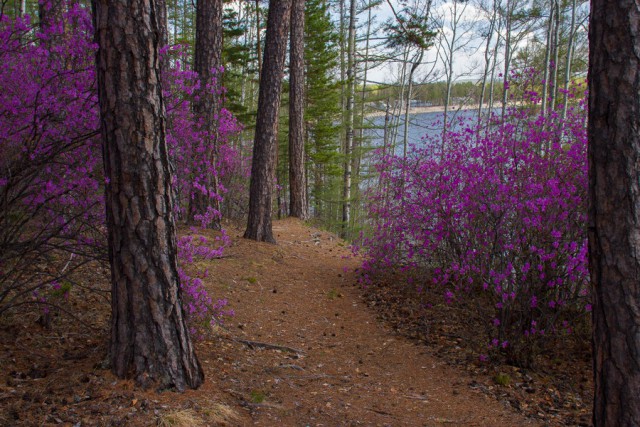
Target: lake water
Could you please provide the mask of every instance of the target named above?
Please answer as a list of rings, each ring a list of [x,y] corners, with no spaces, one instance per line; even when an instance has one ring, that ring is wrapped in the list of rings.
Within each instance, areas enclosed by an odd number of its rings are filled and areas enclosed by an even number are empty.
[[[409,146],[419,144],[424,136],[436,136],[442,132],[444,112],[431,112],[427,113],[409,114],[408,136],[407,138]],[[369,127],[364,131],[364,135],[368,137],[373,146],[378,147],[382,146],[384,141],[384,130],[385,118],[383,114],[382,116],[371,116],[365,118],[365,127]],[[390,130],[390,136],[397,132],[395,139],[396,154],[402,154],[404,135],[404,115],[398,118],[394,117],[390,117],[389,126],[396,126]],[[467,118],[471,119],[477,117],[477,110],[465,110],[455,111],[449,113],[449,124],[455,128],[459,118]]]

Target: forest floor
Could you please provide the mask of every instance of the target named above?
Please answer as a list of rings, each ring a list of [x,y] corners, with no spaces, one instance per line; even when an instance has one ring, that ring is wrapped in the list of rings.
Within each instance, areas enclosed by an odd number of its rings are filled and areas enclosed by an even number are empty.
[[[563,386],[544,375],[489,363],[470,362],[463,335],[452,336],[444,327],[432,328],[430,340],[412,336],[402,324],[401,312],[379,292],[358,286],[356,274],[360,259],[353,257],[345,243],[332,234],[307,227],[299,221],[289,219],[273,223],[277,246],[244,240],[239,229],[229,229],[233,242],[222,259],[211,262],[206,286],[214,296],[228,299],[236,314],[195,346],[207,380],[201,388],[180,393],[137,389],[131,381],[117,380],[105,366],[110,307],[106,295],[93,294],[72,296],[68,303],[79,319],[56,315],[49,330],[36,324],[37,314],[19,314],[0,320],[0,426],[28,425],[227,426],[502,426],[589,425],[590,364],[587,357],[567,356]],[[83,276],[93,286],[106,279],[104,268],[95,266]],[[496,373],[504,373],[511,380],[499,385],[495,380]],[[442,325],[446,318],[430,320]]]

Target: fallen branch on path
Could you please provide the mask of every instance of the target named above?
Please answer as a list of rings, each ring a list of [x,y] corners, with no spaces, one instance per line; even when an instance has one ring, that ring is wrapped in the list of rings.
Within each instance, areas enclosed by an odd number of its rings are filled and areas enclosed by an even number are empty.
[[[301,355],[305,353],[301,350],[286,346],[268,343],[234,338],[230,338],[234,341],[238,342],[247,346],[252,349],[261,348],[275,350],[279,350],[294,353]]]

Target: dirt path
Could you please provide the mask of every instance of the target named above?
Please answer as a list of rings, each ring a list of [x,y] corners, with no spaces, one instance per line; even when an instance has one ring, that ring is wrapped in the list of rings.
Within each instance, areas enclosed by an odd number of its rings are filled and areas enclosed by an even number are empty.
[[[236,315],[215,331],[212,337],[197,344],[197,352],[205,370],[206,382],[200,389],[182,393],[145,391],[114,377],[105,361],[109,327],[109,303],[106,295],[74,293],[68,302],[79,317],[56,316],[51,330],[37,325],[38,313],[24,312],[0,321],[0,426],[144,426],[155,425],[181,427],[216,426],[443,426],[511,426],[536,425],[475,388],[475,380],[431,355],[428,347],[407,341],[375,318],[376,314],[366,306],[352,270],[360,260],[349,258],[350,252],[340,240],[329,234],[305,227],[299,221],[287,220],[274,223],[278,246],[242,240],[239,230],[232,230],[233,244],[222,259],[199,266],[210,269],[206,285],[214,296],[228,299]],[[81,279],[88,284],[102,283],[108,289],[106,270],[100,266],[88,266]]]
[[[341,241],[330,234],[311,229],[294,220],[284,220],[273,224],[278,246],[235,239],[225,258],[211,270],[212,288],[216,295],[227,295],[237,313],[214,342],[204,344],[198,353],[207,368],[208,388],[230,394],[246,411],[235,411],[243,417],[237,424],[304,426],[366,425],[375,426],[426,426],[449,425],[480,426],[515,426],[536,424],[507,409],[495,400],[471,388],[473,379],[457,372],[432,356],[427,348],[399,336],[377,320],[374,313],[362,302],[360,289],[356,288],[353,269],[358,264]],[[286,347],[291,349],[247,345],[241,340],[254,341]],[[344,267],[350,267],[350,272],[345,274]]]

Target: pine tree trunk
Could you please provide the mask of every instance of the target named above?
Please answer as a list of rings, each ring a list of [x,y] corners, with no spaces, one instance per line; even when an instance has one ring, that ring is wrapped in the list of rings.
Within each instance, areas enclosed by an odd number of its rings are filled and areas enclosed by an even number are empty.
[[[248,225],[243,237],[254,240],[275,243],[272,230],[272,198],[275,176],[275,154],[277,139],[278,117],[281,95],[281,88],[287,48],[292,0],[283,0],[270,2],[267,23],[267,28],[260,84],[251,174]]]
[[[205,156],[211,166],[217,164],[219,148],[218,133],[218,118],[220,110],[220,103],[218,91],[220,86],[222,59],[221,61],[222,45],[222,16],[223,4],[222,0],[198,0],[196,6],[196,30],[194,68],[200,79],[200,89],[197,100],[194,104],[194,111],[196,118],[200,120],[207,136]],[[190,202],[188,220],[192,223],[196,222],[195,215],[206,215],[209,210],[213,210],[213,216],[209,218],[208,227],[217,230],[221,229],[221,207],[219,195],[219,179],[216,171],[208,170],[202,178],[207,189],[214,193],[213,197],[198,190],[189,198]]]
[[[174,387],[181,391],[186,387],[197,388],[204,380],[203,372],[194,352],[182,309],[176,258],[176,234],[173,215],[171,180],[165,136],[165,114],[160,82],[160,60],[158,54],[160,35],[156,3],[147,4],[142,1],[94,0],[96,38],[99,48],[97,58],[98,86],[101,114],[105,174],[108,181],[106,188],[106,210],[110,261],[112,273],[112,328],[110,354],[113,372],[119,377],[132,377],[141,386]]]
[[[304,148],[305,144],[304,131],[304,102],[305,98],[304,91],[305,84],[304,79],[304,21],[305,17],[303,0],[294,0],[291,12],[290,59],[290,88],[289,111],[289,155],[290,215],[304,220],[308,219],[307,200],[307,193],[305,173],[305,153]]]
[[[637,427],[640,422],[640,254],[640,125],[640,28],[640,9],[635,1],[615,1],[593,0],[590,21],[589,112],[588,123],[589,145],[589,239],[593,310],[593,330],[595,391],[593,421],[595,426]]]

